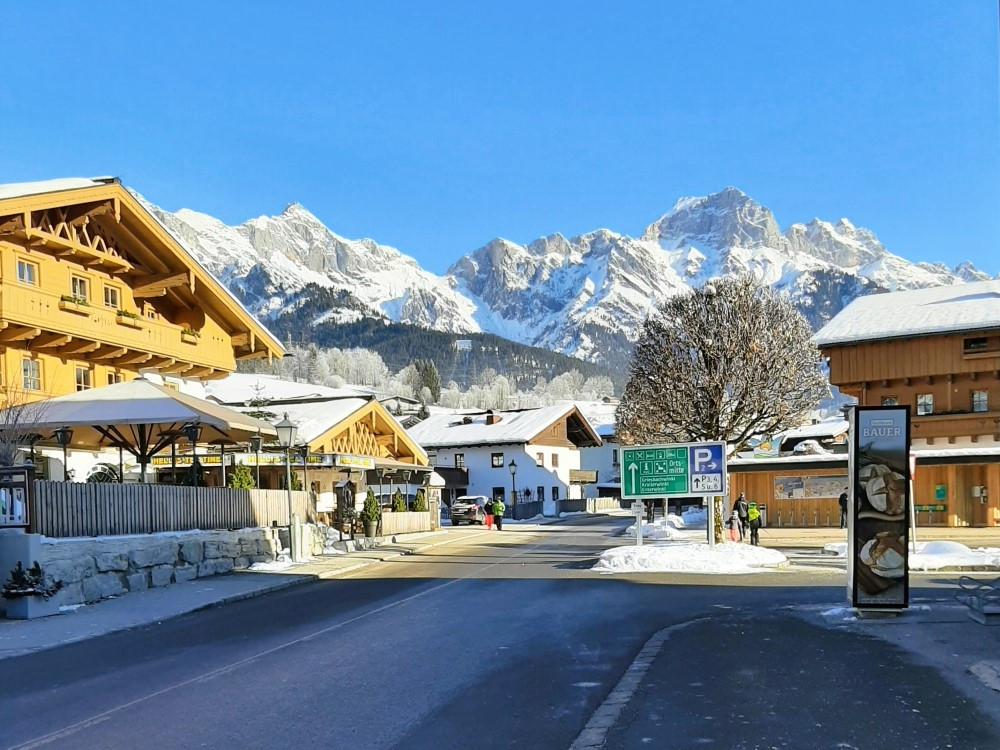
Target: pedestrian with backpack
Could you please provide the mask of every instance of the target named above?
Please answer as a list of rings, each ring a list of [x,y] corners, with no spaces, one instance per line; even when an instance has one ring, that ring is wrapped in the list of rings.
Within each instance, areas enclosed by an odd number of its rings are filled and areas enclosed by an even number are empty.
[[[741,492],[734,504],[733,511],[738,518],[740,529],[740,542],[745,539],[749,520],[748,515],[748,505],[744,493]]]
[[[493,516],[495,525],[498,531],[502,531],[502,527],[503,517],[506,507],[502,500],[498,496],[493,502]]]
[[[759,530],[762,524],[759,510],[756,503],[752,501],[748,503],[748,520],[750,531],[750,543],[754,546],[759,546]]]

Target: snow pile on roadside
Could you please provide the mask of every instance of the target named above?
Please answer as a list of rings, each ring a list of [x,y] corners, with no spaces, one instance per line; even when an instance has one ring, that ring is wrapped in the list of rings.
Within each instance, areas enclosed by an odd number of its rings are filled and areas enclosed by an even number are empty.
[[[285,560],[277,560],[269,562],[260,562],[254,563],[247,569],[251,571],[272,572],[285,570],[292,567],[293,563],[287,559]]]
[[[564,511],[559,513],[560,518],[570,517],[584,515],[591,515],[586,511]]]
[[[917,544],[917,552],[909,554],[909,569],[925,571],[954,567],[985,567],[1000,568],[1000,548],[987,548],[981,547],[974,550],[960,543],[951,541],[931,541]],[[847,557],[847,542],[837,542],[824,545],[824,551],[833,553],[840,557]]]
[[[918,553],[909,555],[909,568],[915,570],[935,570],[947,567],[1000,567],[1000,548],[980,548],[973,550],[962,544],[950,541],[932,541],[917,544]]]
[[[692,507],[683,511],[681,518],[683,523],[686,528],[706,528],[707,522],[707,508]]]
[[[759,572],[787,563],[787,558],[776,550],[737,543],[723,543],[711,548],[705,543],[672,543],[660,545],[618,547],[606,550],[591,570],[604,573],[658,572],[720,574],[745,574]]]
[[[672,513],[666,515],[665,521],[666,525],[676,529],[682,529],[686,527],[686,523],[682,517]]]
[[[642,534],[644,539],[665,540],[672,540],[682,538],[678,530],[670,526],[663,525],[660,521],[652,523],[642,523]],[[627,528],[626,533],[634,537],[636,533],[636,525],[634,524]]]

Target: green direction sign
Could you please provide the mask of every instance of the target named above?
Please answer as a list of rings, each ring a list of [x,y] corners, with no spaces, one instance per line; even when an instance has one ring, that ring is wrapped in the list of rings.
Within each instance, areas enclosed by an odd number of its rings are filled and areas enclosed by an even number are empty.
[[[622,497],[626,499],[637,499],[671,497],[690,495],[698,496],[725,495],[727,491],[726,462],[726,444],[721,442],[634,446],[622,449]]]
[[[643,446],[623,449],[622,479],[623,483],[623,497],[628,498],[661,497],[683,495],[689,494],[688,447]]]

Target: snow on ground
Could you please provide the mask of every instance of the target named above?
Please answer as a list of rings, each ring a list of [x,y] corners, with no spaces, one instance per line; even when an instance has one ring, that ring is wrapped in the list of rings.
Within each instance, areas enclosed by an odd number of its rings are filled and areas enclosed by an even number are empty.
[[[249,568],[250,571],[275,572],[285,570],[293,566],[292,562],[287,560],[266,562],[260,562],[252,564]]]
[[[776,550],[739,543],[721,543],[710,549],[707,543],[683,542],[669,542],[664,544],[619,547],[606,550],[592,570],[603,573],[660,572],[716,574],[745,574],[759,572],[787,563],[787,558]]]
[[[950,541],[917,542],[917,553],[909,555],[909,569],[914,570],[927,571],[955,567],[981,567],[1000,568],[1000,548],[992,548],[981,547],[974,550],[961,543]],[[825,545],[824,550],[844,558],[847,553],[847,542],[838,542]]]
[[[696,540],[704,538],[708,513],[703,509],[694,508],[684,512],[681,516],[670,514],[651,523],[642,523],[642,533],[644,539],[662,540]],[[633,524],[627,528],[625,533],[635,537],[637,525]]]
[[[1000,548],[980,548],[973,550],[962,544],[950,541],[932,541],[917,544],[917,554],[909,555],[909,567],[913,570],[935,570],[947,567],[967,567],[978,566],[1000,568]]]

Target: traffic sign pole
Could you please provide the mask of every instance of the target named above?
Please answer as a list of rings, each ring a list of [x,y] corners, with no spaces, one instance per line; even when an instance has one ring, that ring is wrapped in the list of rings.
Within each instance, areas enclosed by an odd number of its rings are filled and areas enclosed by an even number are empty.
[[[642,546],[643,540],[643,527],[644,505],[642,502],[634,501],[631,506],[632,513],[634,514],[636,521],[636,546]]]

